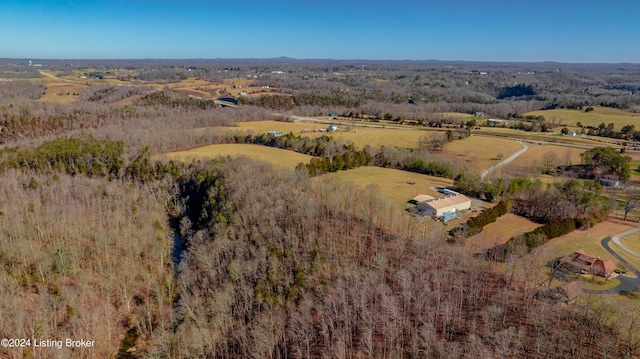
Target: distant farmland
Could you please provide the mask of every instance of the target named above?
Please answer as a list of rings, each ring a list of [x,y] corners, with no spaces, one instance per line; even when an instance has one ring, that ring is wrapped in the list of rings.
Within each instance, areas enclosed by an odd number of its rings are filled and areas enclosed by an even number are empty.
[[[190,150],[166,153],[158,156],[158,158],[171,159],[188,162],[194,159],[212,159],[221,156],[245,156],[258,160],[267,161],[279,166],[288,167],[293,168],[300,163],[308,163],[312,157],[291,151],[264,146],[247,144],[219,144],[195,148]]]
[[[613,123],[615,129],[619,130],[626,125],[634,125],[638,126],[640,123],[640,114],[636,114],[611,108],[597,107],[593,107],[594,110],[589,112],[582,110],[557,109],[536,111],[525,113],[524,116],[544,116],[547,121],[551,121],[556,119],[565,126],[573,127],[577,126],[577,122],[581,122],[582,126],[592,126],[596,127],[602,123],[608,124]]]
[[[251,131],[255,134],[267,133],[271,130],[276,130],[286,134],[291,132],[297,135],[312,137],[318,137],[325,135],[344,140],[346,142],[351,142],[359,148],[363,148],[367,145],[378,148],[382,146],[390,146],[406,148],[418,148],[418,138],[426,134],[429,135],[429,131],[409,128],[405,129],[366,127],[338,125],[338,131],[326,132],[313,132],[315,130],[326,129],[328,124],[313,122],[302,122],[256,121],[250,122],[240,122],[237,127],[227,127],[227,129],[244,130]],[[305,133],[300,132],[304,130],[310,130],[311,132]]]

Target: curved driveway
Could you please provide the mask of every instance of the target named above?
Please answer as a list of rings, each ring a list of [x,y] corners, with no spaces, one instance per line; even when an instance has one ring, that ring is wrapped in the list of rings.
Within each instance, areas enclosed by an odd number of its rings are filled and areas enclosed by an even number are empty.
[[[483,178],[490,173],[501,167],[505,166],[506,165],[515,159],[530,148],[526,145],[520,140],[516,140],[523,148],[514,153],[499,163],[493,166],[492,166],[485,170],[480,173],[480,177]]]
[[[640,270],[623,258],[611,248],[610,243],[612,241],[623,250],[636,258],[640,258],[640,255],[632,251],[620,242],[620,238],[640,231],[640,226],[627,231],[605,238],[601,241],[602,246],[614,257],[623,264],[631,271],[635,274],[636,278],[632,278],[622,275],[618,276],[620,283],[619,285],[609,290],[603,291],[587,291],[594,293],[615,293],[632,292],[637,291],[640,286]]]

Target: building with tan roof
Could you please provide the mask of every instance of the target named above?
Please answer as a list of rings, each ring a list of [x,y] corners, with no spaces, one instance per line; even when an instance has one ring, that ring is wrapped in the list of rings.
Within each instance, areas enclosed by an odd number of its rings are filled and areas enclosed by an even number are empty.
[[[471,208],[471,199],[461,194],[455,194],[438,198],[428,199],[417,203],[418,212],[433,216],[441,216],[447,213],[454,213],[458,211],[469,209]]]

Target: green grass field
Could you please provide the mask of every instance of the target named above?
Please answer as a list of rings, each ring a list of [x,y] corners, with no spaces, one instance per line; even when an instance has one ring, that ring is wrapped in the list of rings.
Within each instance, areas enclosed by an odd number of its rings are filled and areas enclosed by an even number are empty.
[[[342,180],[352,182],[361,187],[365,187],[373,184],[379,186],[381,194],[402,208],[408,207],[407,201],[419,194],[424,194],[437,197],[442,195],[431,188],[437,186],[451,186],[453,182],[447,179],[398,170],[368,166],[328,174],[328,176],[332,176]]]
[[[615,129],[619,130],[626,125],[634,125],[640,128],[640,114],[636,114],[611,108],[598,107],[594,107],[594,111],[586,112],[583,110],[577,110],[559,109],[535,111],[522,114],[526,116],[530,115],[535,116],[544,116],[547,121],[552,121],[554,119],[566,126],[575,127],[578,121],[584,126],[597,126],[602,123],[613,123]]]
[[[158,159],[172,159],[187,162],[193,159],[199,159],[214,158],[220,156],[239,156],[243,155],[255,159],[270,162],[276,165],[280,166],[293,168],[300,163],[308,163],[312,157],[307,155],[302,154],[287,150],[280,149],[257,145],[245,144],[219,144],[217,145],[212,145],[195,148],[190,150],[168,153],[157,156]]]

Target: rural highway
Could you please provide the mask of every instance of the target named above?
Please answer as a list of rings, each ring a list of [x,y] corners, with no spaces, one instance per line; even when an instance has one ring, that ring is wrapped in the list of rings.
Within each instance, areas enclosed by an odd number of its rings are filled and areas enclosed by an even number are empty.
[[[530,148],[526,145],[520,140],[517,140],[518,142],[523,148],[514,153],[501,162],[481,172],[480,176],[483,178],[487,176],[487,175],[495,170],[504,166],[511,162]]]

